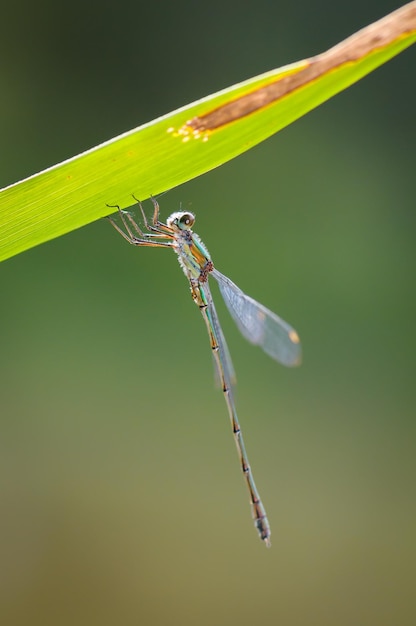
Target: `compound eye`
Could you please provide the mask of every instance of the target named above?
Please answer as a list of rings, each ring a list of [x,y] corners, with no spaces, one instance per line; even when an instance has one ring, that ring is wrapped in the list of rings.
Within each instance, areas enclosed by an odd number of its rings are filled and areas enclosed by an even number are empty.
[[[190,213],[185,213],[180,217],[179,222],[179,224],[181,228],[183,228],[188,229],[192,227],[195,221],[195,217]]]

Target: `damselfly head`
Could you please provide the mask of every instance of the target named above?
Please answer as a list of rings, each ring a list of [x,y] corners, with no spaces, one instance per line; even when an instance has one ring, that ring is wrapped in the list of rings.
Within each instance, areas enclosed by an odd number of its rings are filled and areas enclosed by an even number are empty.
[[[176,212],[172,214],[167,218],[167,226],[171,228],[176,228],[180,230],[190,230],[195,222],[195,217],[192,213],[186,212]]]

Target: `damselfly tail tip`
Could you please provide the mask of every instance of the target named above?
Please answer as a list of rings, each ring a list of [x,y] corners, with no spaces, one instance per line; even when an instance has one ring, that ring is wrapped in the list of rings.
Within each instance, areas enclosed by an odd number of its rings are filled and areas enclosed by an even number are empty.
[[[270,536],[263,538],[264,543],[267,548],[271,548],[271,543]]]

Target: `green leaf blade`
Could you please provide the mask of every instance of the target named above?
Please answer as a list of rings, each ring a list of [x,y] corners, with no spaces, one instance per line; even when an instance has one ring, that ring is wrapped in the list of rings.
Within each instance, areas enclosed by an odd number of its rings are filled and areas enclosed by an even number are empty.
[[[416,2],[411,2],[320,55],[258,76],[221,91],[155,120],[0,191],[0,261],[25,250],[87,224],[112,212],[108,205],[124,207],[133,204],[132,193],[143,200],[181,184],[222,164],[269,137],[380,66],[416,41]]]

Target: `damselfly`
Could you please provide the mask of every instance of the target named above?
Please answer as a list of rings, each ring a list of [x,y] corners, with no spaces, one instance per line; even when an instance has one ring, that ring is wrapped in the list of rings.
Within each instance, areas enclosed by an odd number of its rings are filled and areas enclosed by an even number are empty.
[[[231,280],[215,269],[209,253],[199,236],[192,231],[196,216],[189,212],[174,212],[168,218],[166,224],[159,221],[159,206],[156,200],[152,198],[154,209],[151,223],[149,223],[140,202],[135,198],[139,205],[147,233],[141,229],[131,214],[118,208],[120,219],[124,229],[117,224],[112,217],[108,218],[117,231],[131,244],[140,246],[172,248],[177,255],[180,264],[189,282],[192,298],[201,311],[209,336],[217,372],[225,398],[242,469],[249,491],[253,520],[261,538],[269,548],[271,531],[266,512],[255,484],[245,447],[236,410],[233,393],[235,374],[229,351],[221,328],[209,286],[208,279],[211,274],[218,283],[221,294],[230,313],[244,337],[253,344],[258,345],[274,359],[287,366],[295,366],[301,362],[301,349],[299,337],[295,330],[275,314],[240,290]]]

